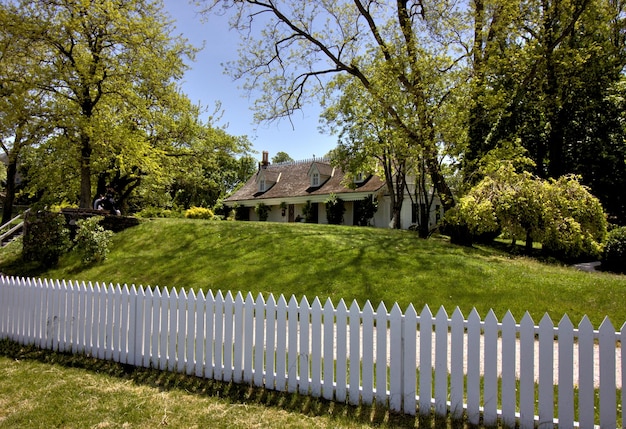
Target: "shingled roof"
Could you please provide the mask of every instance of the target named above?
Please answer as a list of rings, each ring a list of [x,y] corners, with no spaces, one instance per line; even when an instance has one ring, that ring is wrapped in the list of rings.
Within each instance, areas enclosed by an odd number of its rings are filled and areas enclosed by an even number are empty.
[[[334,193],[339,197],[351,194],[373,193],[379,191],[385,184],[378,176],[367,176],[364,181],[356,184],[354,189],[344,186],[343,181],[345,175],[339,168],[331,166],[327,159],[314,159],[312,160],[300,161],[270,165],[260,167],[256,174],[249,179],[244,186],[225,199],[226,203],[249,201],[259,201],[273,199],[286,199],[300,197],[326,196]],[[322,174],[330,176],[327,180],[322,182],[319,187],[311,187],[309,172],[314,164]],[[264,192],[259,192],[258,179],[261,174],[277,178],[276,183]]]

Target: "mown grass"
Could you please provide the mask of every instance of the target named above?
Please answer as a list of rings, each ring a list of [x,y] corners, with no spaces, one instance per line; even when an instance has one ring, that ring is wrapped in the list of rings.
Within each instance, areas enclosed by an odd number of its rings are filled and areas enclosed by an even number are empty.
[[[0,347],[0,428],[155,428],[159,427],[186,428],[362,428],[370,427],[391,428],[425,427],[444,428],[463,428],[463,422],[452,422],[441,419],[422,419],[411,416],[392,413],[385,407],[373,405],[356,407],[301,395],[267,390],[150,369],[132,367],[82,356],[45,351],[3,340]]]
[[[370,228],[323,225],[246,222],[218,222],[178,219],[158,219],[149,221],[115,235],[108,260],[98,265],[83,266],[78,255],[71,252],[62,258],[57,268],[44,271],[23,264],[13,257],[0,254],[0,270],[6,274],[72,280],[213,290],[269,295],[312,299],[317,296],[323,303],[328,297],[336,304],[343,298],[349,306],[354,299],[362,306],[368,299],[374,307],[383,301],[389,310],[396,301],[403,310],[411,303],[419,313],[426,304],[435,314],[442,305],[450,314],[458,306],[466,317],[474,307],[484,317],[491,308],[500,319],[509,311],[519,321],[527,310],[537,323],[547,312],[556,324],[566,313],[576,325],[586,313],[596,328],[607,315],[616,328],[626,321],[626,276],[582,272],[570,267],[544,263],[485,246],[465,247],[453,245],[443,238],[420,240],[413,232]]]

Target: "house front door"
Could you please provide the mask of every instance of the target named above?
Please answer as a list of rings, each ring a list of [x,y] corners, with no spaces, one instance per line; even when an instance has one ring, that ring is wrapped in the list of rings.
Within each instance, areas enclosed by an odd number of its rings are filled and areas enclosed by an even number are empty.
[[[289,204],[288,209],[288,222],[294,222],[295,220],[294,213],[295,215],[295,208],[294,204]]]

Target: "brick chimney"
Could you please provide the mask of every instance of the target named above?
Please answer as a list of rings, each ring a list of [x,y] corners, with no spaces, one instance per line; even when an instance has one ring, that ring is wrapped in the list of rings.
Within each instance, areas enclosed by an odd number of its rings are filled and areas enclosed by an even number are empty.
[[[266,168],[270,163],[269,162],[269,155],[268,151],[263,151],[262,154],[262,159],[261,166],[262,168]]]

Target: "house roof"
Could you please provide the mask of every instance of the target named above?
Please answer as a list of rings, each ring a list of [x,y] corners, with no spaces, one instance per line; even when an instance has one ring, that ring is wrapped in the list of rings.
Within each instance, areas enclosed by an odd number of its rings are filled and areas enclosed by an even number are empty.
[[[337,167],[333,168],[327,160],[323,159],[307,160],[263,166],[241,188],[225,199],[225,203],[260,201],[274,199],[286,200],[291,199],[317,199],[333,194],[344,199],[353,193],[355,197],[360,194],[377,192],[386,184],[377,176],[371,176],[362,182],[358,183],[354,189],[348,187],[343,184],[345,174]],[[263,173],[280,179],[265,192],[259,192],[258,185],[258,175]],[[330,176],[317,187],[312,187],[309,173],[314,163],[321,175]]]

